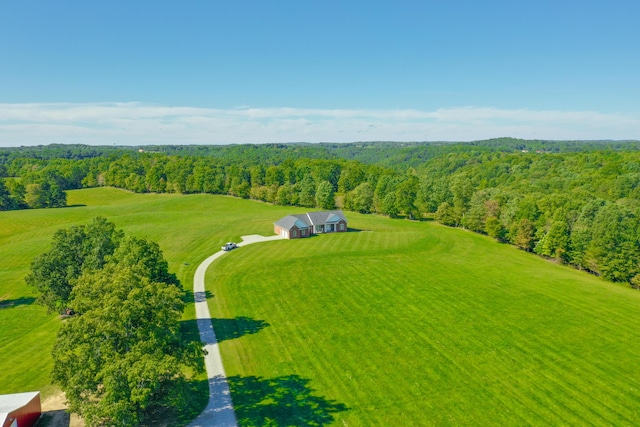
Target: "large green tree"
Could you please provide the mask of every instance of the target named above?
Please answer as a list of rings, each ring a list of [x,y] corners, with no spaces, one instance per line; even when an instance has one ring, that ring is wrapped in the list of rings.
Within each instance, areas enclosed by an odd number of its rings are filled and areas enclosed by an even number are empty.
[[[0,211],[5,210],[9,210],[14,209],[15,206],[13,200],[9,191],[6,187],[4,183],[4,179],[0,178]]]
[[[439,222],[445,225],[450,226],[459,226],[460,219],[455,210],[448,202],[444,202],[439,205],[437,210],[435,213],[435,219]]]
[[[143,274],[144,269],[122,263],[115,256],[102,270],[86,271],[78,280],[72,292],[71,305],[77,314],[61,326],[53,352],[54,366],[52,378],[65,392],[71,411],[79,413],[89,426],[115,425],[122,426],[136,426],[146,419],[151,409],[164,405],[176,405],[183,394],[180,386],[185,382],[185,366],[197,370],[202,352],[199,343],[182,341],[179,324],[184,306],[184,293],[179,286],[151,280]]]
[[[168,263],[164,258],[161,250],[158,244],[154,242],[132,236],[126,236],[121,241],[111,258],[121,266],[125,266],[132,269],[137,273],[155,282],[160,282],[171,285],[179,286],[179,282],[175,274],[169,272]]]
[[[107,257],[113,253],[123,235],[122,231],[116,230],[115,225],[104,218],[96,217],[88,226],[73,226],[66,229],[61,229],[54,233],[50,250],[34,258],[29,274],[25,278],[27,284],[35,287],[40,293],[38,301],[52,311],[59,311],[68,307],[71,291],[77,278],[82,274],[85,269],[91,270],[101,268],[106,261]]]
[[[527,218],[523,218],[516,223],[514,223],[510,230],[510,236],[511,242],[521,249],[528,251],[532,251],[535,243],[535,227],[532,221]]]
[[[308,207],[314,207],[316,204],[316,184],[311,176],[312,175],[305,175],[303,179],[298,183],[298,189],[299,195],[298,202],[301,206]]]
[[[564,263],[568,261],[569,241],[569,229],[566,221],[557,220],[552,223],[549,229],[535,246],[534,251],[539,254],[548,257],[553,258]]]
[[[415,204],[419,183],[418,179],[414,175],[410,175],[398,185],[395,192],[395,200],[397,211],[402,212],[411,219],[417,214],[417,210]]]
[[[499,219],[494,216],[489,216],[485,222],[485,231],[487,235],[497,240],[498,241],[503,242],[505,238],[506,231],[503,226]]]
[[[89,426],[135,426],[146,420],[159,407],[176,407],[184,404],[186,372],[200,372],[202,352],[201,342],[184,340],[180,332],[185,293],[175,275],[169,272],[168,265],[156,243],[125,235],[106,219],[97,217],[87,226],[74,226],[56,231],[49,251],[35,258],[27,282],[41,290],[41,302],[51,309],[70,308],[75,314],[61,325],[53,352],[54,366],[51,377],[64,391],[72,411],[80,414]]]
[[[370,213],[373,208],[373,191],[369,183],[365,182],[356,187],[345,196],[345,206],[351,210],[362,213]]]
[[[595,217],[590,241],[586,253],[586,258],[591,270],[600,274],[608,280],[629,282],[632,278],[640,272],[640,246],[639,223],[638,218],[634,213],[623,207],[615,204],[607,204],[600,209]]]
[[[334,191],[333,187],[330,182],[326,181],[321,181],[318,185],[317,190],[315,195],[316,201],[316,206],[322,209],[335,209],[335,198]]]

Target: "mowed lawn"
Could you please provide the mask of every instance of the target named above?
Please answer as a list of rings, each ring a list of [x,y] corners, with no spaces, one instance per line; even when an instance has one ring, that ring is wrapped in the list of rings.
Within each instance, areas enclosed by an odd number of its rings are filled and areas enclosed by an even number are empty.
[[[428,426],[432,425],[640,425],[640,292],[549,262],[478,235],[433,224],[347,214],[356,232],[319,236],[303,240],[262,243],[238,249],[217,261],[208,272],[208,288],[214,296],[210,302],[237,413],[242,425]]]
[[[56,314],[48,314],[44,308],[33,303],[36,296],[35,290],[26,286],[24,279],[29,270],[31,261],[35,256],[50,249],[51,239],[56,230],[74,225],[87,224],[96,216],[104,216],[129,234],[150,239],[159,243],[170,265],[170,270],[178,275],[185,289],[192,290],[194,271],[198,264],[208,256],[218,251],[223,242],[236,239],[247,232],[264,234],[272,232],[272,223],[288,211],[284,208],[222,196],[200,195],[138,195],[111,188],[98,188],[68,192],[68,203],[76,206],[65,208],[0,212],[0,393],[42,390],[45,397],[56,390],[50,384],[49,376],[52,366],[51,351],[60,322]],[[193,304],[189,304],[184,319],[194,318]]]
[[[320,236],[302,240],[261,243],[236,249],[214,263],[207,280],[214,325],[221,345],[236,410],[242,425],[390,425],[640,425],[640,369],[636,360],[640,351],[640,293],[549,262],[478,235],[436,225],[346,213],[355,232]],[[56,390],[50,385],[51,350],[60,320],[33,302],[34,292],[23,283],[32,257],[48,249],[52,234],[59,228],[88,223],[94,216],[104,216],[131,234],[157,241],[186,289],[191,289],[195,267],[224,243],[246,234],[272,234],[272,223],[286,214],[304,212],[304,208],[283,207],[220,196],[200,195],[137,195],[109,188],[69,191],[70,208],[0,212],[0,393],[43,390],[46,395]],[[193,304],[185,312],[186,331],[193,332]],[[192,398],[205,404],[206,382]]]

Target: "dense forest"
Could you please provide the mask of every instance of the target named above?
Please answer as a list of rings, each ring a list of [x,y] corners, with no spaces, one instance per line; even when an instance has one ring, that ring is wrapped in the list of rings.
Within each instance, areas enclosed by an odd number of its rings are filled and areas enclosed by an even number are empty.
[[[136,192],[225,194],[278,204],[327,209],[338,207],[348,210],[411,219],[434,219],[444,224],[482,233],[547,258],[586,270],[610,280],[640,285],[640,141],[543,141],[500,138],[468,143],[409,143],[375,142],[344,144],[288,144],[197,146],[94,147],[79,145],[57,145],[0,149],[0,210],[66,206],[64,190],[100,186],[112,186]]]

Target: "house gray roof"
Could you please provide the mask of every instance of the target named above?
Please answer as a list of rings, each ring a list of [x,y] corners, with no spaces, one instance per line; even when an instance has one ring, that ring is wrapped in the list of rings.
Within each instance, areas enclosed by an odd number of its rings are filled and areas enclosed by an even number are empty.
[[[316,225],[330,223],[336,223],[343,219],[346,223],[346,218],[341,210],[337,210],[333,211],[329,211],[311,212],[306,214],[310,225]]]
[[[285,229],[290,230],[295,226],[300,229],[304,229],[309,227],[305,220],[307,216],[301,215],[289,215],[274,223],[277,225]],[[304,216],[305,219],[299,217]]]
[[[310,212],[305,214],[288,215],[274,224],[289,230],[294,226],[294,225],[300,229],[311,227],[309,226],[331,223],[336,223],[342,220],[347,222],[346,218],[341,210],[335,210],[331,211]]]

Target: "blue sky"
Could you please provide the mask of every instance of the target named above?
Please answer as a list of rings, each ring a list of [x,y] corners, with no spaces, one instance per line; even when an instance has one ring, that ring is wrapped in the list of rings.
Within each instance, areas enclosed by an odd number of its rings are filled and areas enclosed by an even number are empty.
[[[471,140],[502,136],[554,139],[640,139],[640,2],[628,0],[589,1],[373,1],[184,1],[111,1],[107,2],[3,0],[0,4],[0,146],[58,143],[118,144],[287,142],[291,141],[432,140]]]

